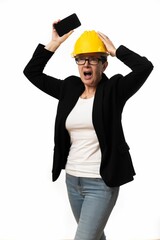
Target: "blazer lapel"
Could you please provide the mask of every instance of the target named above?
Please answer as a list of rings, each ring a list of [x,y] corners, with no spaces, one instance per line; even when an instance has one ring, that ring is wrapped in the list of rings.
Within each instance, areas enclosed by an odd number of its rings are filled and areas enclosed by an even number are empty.
[[[103,108],[104,90],[104,85],[107,83],[108,79],[104,74],[101,81],[97,88],[94,101],[93,108],[93,116],[92,114],[93,120],[93,124],[100,144],[100,146],[102,150],[103,151],[106,145],[105,142],[104,125],[103,112]]]

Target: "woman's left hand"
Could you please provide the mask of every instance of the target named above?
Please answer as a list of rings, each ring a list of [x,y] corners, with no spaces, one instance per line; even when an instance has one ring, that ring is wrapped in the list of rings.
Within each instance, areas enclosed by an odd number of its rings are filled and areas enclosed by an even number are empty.
[[[110,39],[104,34],[100,32],[97,32],[98,35],[103,42],[106,47],[107,51],[107,54],[112,56],[112,57],[116,56],[116,49],[114,45]]]

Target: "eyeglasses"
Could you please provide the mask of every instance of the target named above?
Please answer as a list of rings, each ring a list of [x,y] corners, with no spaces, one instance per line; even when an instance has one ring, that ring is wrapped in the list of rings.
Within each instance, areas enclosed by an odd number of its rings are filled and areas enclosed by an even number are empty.
[[[92,65],[96,65],[100,62],[98,61],[102,61],[103,64],[106,60],[106,58],[104,57],[99,58],[93,57],[86,57],[88,58],[82,57],[76,57],[75,60],[78,65],[84,65],[86,62],[87,60],[89,64]]]

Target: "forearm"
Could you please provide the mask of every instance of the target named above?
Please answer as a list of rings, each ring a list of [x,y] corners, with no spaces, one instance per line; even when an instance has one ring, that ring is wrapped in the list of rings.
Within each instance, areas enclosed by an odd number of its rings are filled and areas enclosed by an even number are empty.
[[[55,52],[60,45],[61,44],[53,41],[50,41],[47,45],[46,43],[45,49],[51,52]]]
[[[143,57],[136,53],[121,45],[117,50],[116,53],[117,58],[121,61],[132,70],[131,72],[119,80],[119,93],[121,97],[126,100],[136,93],[146,80],[150,74],[153,69],[153,66],[151,62],[145,57]]]
[[[61,37],[59,36],[54,27],[55,21],[52,26],[52,37],[49,43],[45,46],[41,44],[39,44],[34,53],[31,59],[25,68],[23,72],[26,77],[36,86],[43,91],[52,96],[56,98],[59,98],[60,93],[62,84],[63,81],[59,81],[61,80],[47,75],[43,73],[45,66],[53,54],[62,43],[71,35],[73,31],[71,31]]]
[[[43,73],[43,71],[47,63],[52,56],[53,54],[54,53],[44,48],[44,45],[40,44],[39,44],[36,49],[31,59],[26,66],[23,72],[25,76],[29,79],[29,81],[33,83],[33,84],[44,92],[56,98],[59,98],[59,96],[61,85],[63,81],[47,75]]]
[[[24,75],[30,80],[34,77],[42,74],[43,71],[45,66],[51,57],[52,57],[53,53],[54,52],[49,51],[46,49],[44,49],[45,46],[41,44],[39,44],[35,50],[32,57],[26,66],[23,72],[24,72]]]
[[[131,69],[133,70],[131,71],[137,72],[146,71],[151,72],[153,68],[153,66],[151,62],[145,57],[141,56],[138,54],[134,52],[126,47],[122,45],[117,48],[116,53],[117,58],[121,61]]]

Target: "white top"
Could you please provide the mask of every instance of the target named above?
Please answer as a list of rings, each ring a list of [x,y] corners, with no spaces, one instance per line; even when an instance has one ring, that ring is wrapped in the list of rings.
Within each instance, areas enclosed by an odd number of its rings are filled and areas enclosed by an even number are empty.
[[[79,98],[75,106],[70,113],[66,120],[66,128],[70,134],[71,144],[70,150],[66,166],[66,172],[71,175],[79,177],[85,177],[100,178],[99,170],[100,166],[101,158],[101,153],[98,140],[93,126],[92,119],[92,113],[94,97],[86,99]]]

